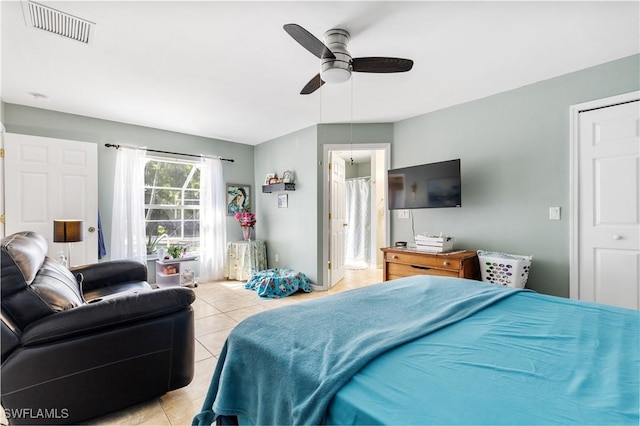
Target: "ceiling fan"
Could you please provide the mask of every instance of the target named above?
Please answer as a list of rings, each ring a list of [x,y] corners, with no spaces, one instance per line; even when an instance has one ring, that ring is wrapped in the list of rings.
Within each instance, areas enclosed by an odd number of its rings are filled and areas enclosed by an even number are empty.
[[[301,94],[311,94],[322,86],[325,82],[336,83],[347,82],[350,78],[352,72],[382,73],[394,73],[410,71],[413,65],[413,61],[408,59],[384,57],[370,57],[352,58],[346,47],[351,35],[345,30],[339,29],[331,29],[325,32],[324,36],[326,45],[304,28],[296,24],[286,24],[283,28],[293,39],[321,60],[321,72],[312,78],[302,89]]]

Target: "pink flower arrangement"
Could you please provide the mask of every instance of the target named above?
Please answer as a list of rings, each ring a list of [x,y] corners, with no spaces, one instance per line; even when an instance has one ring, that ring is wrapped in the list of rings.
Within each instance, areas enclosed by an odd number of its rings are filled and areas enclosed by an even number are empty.
[[[256,221],[255,214],[250,212],[240,212],[242,213],[237,213],[234,215],[235,219],[239,222],[240,226],[244,228],[253,228],[256,223]]]

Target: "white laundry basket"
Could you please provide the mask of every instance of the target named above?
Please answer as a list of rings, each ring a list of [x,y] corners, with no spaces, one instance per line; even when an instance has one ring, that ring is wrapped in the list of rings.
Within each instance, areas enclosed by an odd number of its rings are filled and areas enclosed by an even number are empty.
[[[478,256],[480,267],[482,281],[500,285],[518,288],[524,288],[527,282],[532,260],[532,256],[525,256],[478,250]]]

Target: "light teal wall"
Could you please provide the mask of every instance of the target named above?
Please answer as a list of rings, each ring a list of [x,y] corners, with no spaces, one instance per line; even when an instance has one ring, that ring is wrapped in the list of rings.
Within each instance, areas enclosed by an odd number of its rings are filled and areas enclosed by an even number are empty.
[[[280,176],[285,169],[294,170],[296,188],[295,192],[288,192],[288,209],[277,208],[277,194],[261,194],[256,201],[258,220],[256,227],[257,238],[267,240],[269,267],[288,267],[305,273],[313,283],[321,284],[325,265],[322,259],[322,248],[323,164],[324,144],[333,144],[389,143],[393,136],[393,124],[381,124],[331,125],[327,124],[310,127],[260,144],[255,147],[255,171],[256,186],[262,185],[266,173],[276,173]],[[279,262],[275,262],[275,254],[278,254]]]
[[[355,163],[351,166],[348,161],[345,166],[345,178],[348,179],[362,177],[371,177],[371,162],[363,163]]]
[[[226,183],[253,183],[254,169],[253,146],[172,132],[87,117],[12,104],[4,104],[4,123],[8,132],[89,142],[98,144],[98,167],[99,207],[108,253],[110,247],[112,212],[113,181],[115,170],[116,149],[106,148],[105,143],[138,145],[154,149],[197,154],[217,155],[234,159],[234,163],[223,162],[223,172]],[[227,221],[228,240],[241,239],[241,232],[234,219],[230,216]],[[255,203],[255,193],[252,197],[252,203]]]
[[[392,168],[457,158],[461,158],[463,190],[462,209],[413,209],[416,232],[443,233],[455,236],[457,248],[493,250],[534,256],[528,286],[539,292],[568,297],[569,291],[569,126],[569,109],[571,105],[640,89],[640,54],[485,98],[395,123],[392,150]],[[399,219],[393,214],[391,224],[392,240],[412,240],[411,220]],[[561,206],[563,218],[559,221],[547,220],[549,206]]]
[[[316,282],[316,259],[320,250],[316,230],[318,215],[316,207],[317,200],[316,171],[317,167],[316,148],[316,126],[307,128],[255,146],[255,185],[258,190],[256,201],[257,222],[255,227],[257,238],[267,241],[268,262],[269,268],[280,267],[291,268],[306,274],[312,282]],[[294,172],[295,191],[289,191],[277,193],[261,193],[261,186],[264,182],[267,173],[276,173],[280,178],[286,169]],[[278,194],[288,194],[288,208],[278,208],[277,200]],[[274,261],[276,253],[279,258],[278,262]]]

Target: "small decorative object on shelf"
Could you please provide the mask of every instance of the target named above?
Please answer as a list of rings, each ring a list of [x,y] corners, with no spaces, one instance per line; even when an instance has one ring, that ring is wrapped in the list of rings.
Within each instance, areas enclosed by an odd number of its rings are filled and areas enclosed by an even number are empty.
[[[274,178],[276,178],[276,174],[274,173],[267,173],[265,177],[264,185],[268,185],[269,184],[271,179]]]
[[[239,223],[241,227],[243,233],[243,237],[245,241],[250,241],[251,235],[251,230],[255,227],[256,221],[255,214],[247,211],[248,212],[236,213],[234,217]]]
[[[285,170],[283,173],[282,183],[293,183],[293,172],[289,170]]]
[[[177,266],[174,264],[170,264],[166,266],[163,266],[162,269],[162,273],[165,275],[173,275],[177,273]]]

